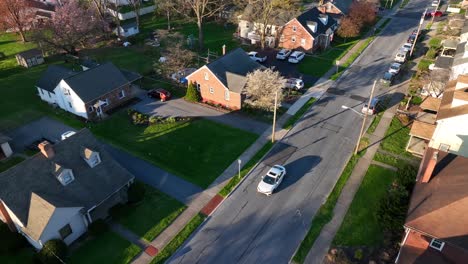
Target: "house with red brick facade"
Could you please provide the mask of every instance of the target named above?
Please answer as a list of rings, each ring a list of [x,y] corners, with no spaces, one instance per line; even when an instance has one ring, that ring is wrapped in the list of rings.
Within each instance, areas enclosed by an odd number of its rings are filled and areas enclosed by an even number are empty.
[[[321,12],[317,7],[311,9],[306,11],[297,17],[294,18],[284,25],[280,31],[279,40],[279,46],[288,49],[299,49],[310,52],[319,49],[326,49],[330,44],[333,39],[334,33],[338,26],[337,21],[331,16],[325,12]]]
[[[247,79],[247,74],[258,69],[262,69],[265,67],[251,59],[243,49],[238,48],[205,65],[186,77],[189,83],[195,84],[200,92],[203,102],[218,104],[233,110],[241,109],[243,97],[243,92]]]
[[[399,264],[419,263],[424,264],[457,264],[468,263],[468,215],[467,211],[468,205],[468,158],[441,150],[429,147],[424,154],[412,194],[405,224],[405,233],[398,256],[395,262]]]
[[[66,111],[89,120],[95,120],[103,117],[109,111],[125,103],[134,97],[132,90],[132,83],[142,77],[139,74],[119,69],[110,62],[83,71],[77,72],[61,66],[53,65],[49,66],[36,85],[39,97],[44,101],[57,106]]]

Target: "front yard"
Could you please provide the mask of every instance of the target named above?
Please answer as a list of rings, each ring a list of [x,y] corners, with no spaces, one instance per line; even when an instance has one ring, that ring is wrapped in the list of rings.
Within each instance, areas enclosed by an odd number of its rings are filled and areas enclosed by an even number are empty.
[[[406,152],[406,146],[410,137],[409,134],[410,129],[408,125],[403,125],[397,117],[394,117],[391,122],[390,126],[385,135],[384,139],[382,140],[381,147],[382,149],[399,155],[403,155],[408,157],[412,157],[411,153]]]
[[[165,229],[186,207],[178,201],[166,195],[147,185],[145,185],[145,195],[143,201],[142,201],[135,205],[126,205],[119,210],[116,216],[118,222],[147,241],[151,241]]]
[[[138,156],[162,168],[204,188],[208,187],[237,157],[257,139],[257,135],[214,122],[202,119],[197,119],[187,122],[180,122],[159,124],[148,126],[138,126],[131,124],[130,119],[125,112],[121,111],[105,121],[90,127],[94,134],[121,148],[125,149]]]
[[[129,263],[136,255],[140,253],[141,249],[137,246],[129,242],[112,231],[108,231],[94,238],[89,238],[76,250],[71,254],[70,259],[67,263],[78,264],[95,264],[102,263],[125,264]]]

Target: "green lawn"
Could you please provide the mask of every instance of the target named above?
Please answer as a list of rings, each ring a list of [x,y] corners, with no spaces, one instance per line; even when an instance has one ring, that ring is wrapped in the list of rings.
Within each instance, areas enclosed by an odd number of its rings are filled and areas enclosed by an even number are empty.
[[[67,263],[80,264],[99,264],[103,263],[122,264],[130,263],[130,262],[141,250],[140,248],[121,237],[115,233],[109,231],[87,241],[71,254],[70,259]]]
[[[6,58],[0,60],[0,71],[7,69],[14,68],[17,66],[17,61],[16,63],[15,55],[20,52],[37,47],[35,44],[30,42],[24,43],[18,42],[19,38],[16,34],[8,33],[0,34],[0,52],[5,54]]]
[[[389,187],[395,178],[396,172],[377,166],[371,164],[361,184],[335,237],[333,241],[333,245],[338,246],[378,246],[383,240],[383,233],[381,227],[378,222],[375,212],[378,210],[380,201],[386,194]]]
[[[410,128],[407,126],[403,126],[399,120],[395,117],[394,117],[389,127],[381,144],[381,148],[388,151],[396,154],[411,157],[413,156],[405,150],[408,141],[410,137],[409,134]]]
[[[91,130],[98,136],[107,140],[113,144],[127,150],[140,157],[149,161],[166,170],[184,178],[200,186],[205,188],[215,179],[247,148],[257,139],[258,135],[203,119],[194,120],[190,122],[162,124],[145,127],[132,125],[126,113],[122,111],[114,114],[111,118],[101,123],[92,126]]]
[[[205,216],[201,215],[202,214],[197,214],[171,241],[151,262],[150,264],[163,264],[169,257],[175,253],[175,252],[193,232],[204,222]]]
[[[390,155],[386,155],[382,153],[378,152],[374,155],[374,160],[377,161],[390,165],[397,168],[404,168],[410,163],[405,160],[394,157]],[[421,160],[413,156],[413,158],[414,160],[419,162]]]
[[[176,200],[158,191],[150,186],[145,185],[146,190],[144,200],[136,205],[129,205],[124,207],[119,213],[118,217],[118,222],[123,225],[136,234],[150,242],[165,229],[185,208],[183,204]]]
[[[0,161],[0,172],[6,171],[8,169],[23,161],[24,159],[24,158],[14,156],[16,157],[11,157],[5,160]]]
[[[1,255],[0,253],[0,263],[5,264],[31,264],[35,262],[33,262],[34,250],[31,248],[25,248],[18,251],[20,252],[16,252],[6,255]]]

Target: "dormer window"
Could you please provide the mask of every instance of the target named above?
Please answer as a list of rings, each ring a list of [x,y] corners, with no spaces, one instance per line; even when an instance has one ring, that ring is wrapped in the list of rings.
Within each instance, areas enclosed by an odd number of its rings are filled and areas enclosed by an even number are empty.
[[[65,168],[61,165],[57,163],[53,163],[53,168],[52,166],[53,172],[53,174],[60,183],[64,186],[68,185],[70,183],[74,180],[74,176],[72,170],[67,168]]]
[[[95,151],[92,150],[88,148],[82,147],[81,152],[82,153],[80,153],[82,157],[91,168],[93,168],[101,163],[99,152]]]

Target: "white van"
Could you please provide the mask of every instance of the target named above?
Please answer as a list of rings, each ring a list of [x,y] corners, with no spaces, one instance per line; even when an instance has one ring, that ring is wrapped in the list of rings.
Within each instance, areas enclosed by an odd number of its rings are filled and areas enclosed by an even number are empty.
[[[408,52],[406,49],[400,48],[395,56],[395,62],[402,63],[403,63],[407,60]]]

